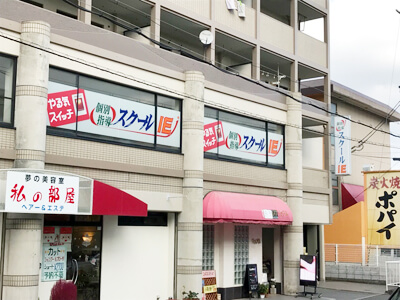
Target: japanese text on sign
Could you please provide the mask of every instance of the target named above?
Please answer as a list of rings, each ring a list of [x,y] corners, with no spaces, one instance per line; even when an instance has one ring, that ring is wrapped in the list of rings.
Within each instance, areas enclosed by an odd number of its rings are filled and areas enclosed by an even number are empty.
[[[397,245],[399,240],[397,222],[397,206],[399,202],[400,177],[398,172],[391,172],[387,173],[365,173],[366,192],[368,211],[368,230],[370,243],[381,245]]]
[[[43,249],[42,275],[42,281],[56,281],[60,279],[66,279],[66,251],[65,246],[45,246]]]
[[[351,147],[350,143],[351,127],[351,123],[348,119],[336,117],[334,119],[335,131],[334,129],[335,141],[335,171],[336,175],[351,175]]]
[[[20,172],[8,171],[7,176],[5,210],[9,212],[41,213],[62,214],[69,214],[78,212],[79,182],[78,177],[43,174],[24,172]]]

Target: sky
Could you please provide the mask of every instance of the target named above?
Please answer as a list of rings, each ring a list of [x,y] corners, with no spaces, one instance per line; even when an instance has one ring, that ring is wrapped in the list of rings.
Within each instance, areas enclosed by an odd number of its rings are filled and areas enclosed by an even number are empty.
[[[332,80],[393,107],[400,101],[400,16],[396,9],[400,11],[400,0],[329,0],[330,10],[330,68]],[[400,139],[391,137],[391,157],[400,157]],[[391,132],[400,136],[400,124],[391,124]],[[400,169],[400,163],[392,161],[392,169]]]
[[[400,22],[400,14],[396,12],[397,8],[400,12],[400,0],[329,0],[330,8],[330,54],[331,80],[335,81],[393,107],[400,99],[400,40],[399,36]]]

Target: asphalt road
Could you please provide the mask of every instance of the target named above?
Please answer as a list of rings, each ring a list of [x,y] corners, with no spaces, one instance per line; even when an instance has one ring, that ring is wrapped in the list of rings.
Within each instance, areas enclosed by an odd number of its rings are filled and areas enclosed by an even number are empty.
[[[360,300],[364,299],[373,300],[386,300],[389,298],[389,294],[374,293],[366,292],[348,291],[329,289],[323,288],[319,288],[318,287],[317,292],[321,294],[321,297],[319,299],[324,300]],[[301,297],[297,297],[297,299],[306,299],[302,297]],[[313,299],[318,299],[314,294]],[[310,299],[310,295],[308,295],[307,298]]]

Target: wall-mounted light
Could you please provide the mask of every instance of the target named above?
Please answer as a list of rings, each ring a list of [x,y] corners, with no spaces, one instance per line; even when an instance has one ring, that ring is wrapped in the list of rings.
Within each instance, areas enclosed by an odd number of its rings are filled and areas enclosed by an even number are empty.
[[[90,244],[92,240],[93,236],[94,235],[89,235],[87,232],[83,237],[82,235],[82,239],[85,243],[89,243]]]

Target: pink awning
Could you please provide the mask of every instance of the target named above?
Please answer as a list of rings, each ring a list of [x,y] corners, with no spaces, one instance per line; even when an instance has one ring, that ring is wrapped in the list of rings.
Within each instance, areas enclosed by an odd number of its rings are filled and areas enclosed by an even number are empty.
[[[94,180],[93,187],[93,198],[92,215],[107,215],[130,216],[147,216],[147,204],[143,202],[135,197],[121,190],[101,182]]]
[[[341,188],[342,195],[342,209],[345,209],[359,202],[364,201],[364,186],[355,185],[351,184],[347,184],[341,183],[342,189]]]
[[[289,206],[283,201],[277,197],[269,196],[224,192],[212,191],[207,194],[203,201],[203,221],[206,223],[238,223],[259,224],[282,225],[288,225],[292,223],[293,217]]]

